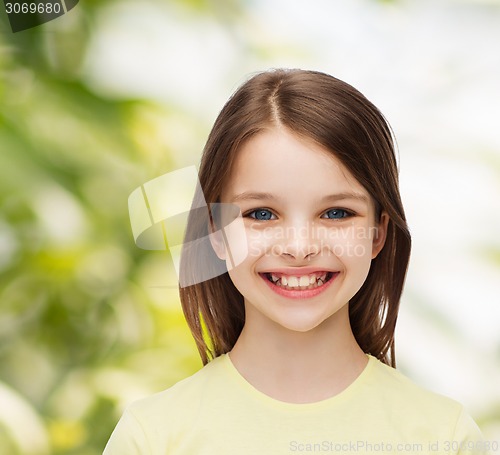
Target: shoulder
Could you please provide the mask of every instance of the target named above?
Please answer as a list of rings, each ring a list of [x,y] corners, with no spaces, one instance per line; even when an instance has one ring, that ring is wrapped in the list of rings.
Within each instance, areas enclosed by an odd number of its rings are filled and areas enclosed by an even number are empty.
[[[399,421],[411,426],[412,430],[425,432],[429,429],[441,432],[440,437],[444,440],[452,441],[457,440],[481,440],[481,435],[479,429],[462,404],[453,399],[426,389],[417,384],[399,371],[372,358],[372,369],[370,373],[368,385],[371,389],[371,393],[376,395],[376,402],[383,413],[391,416],[391,421],[395,422]]]
[[[169,447],[175,443],[175,434],[182,434],[182,430],[194,424],[200,404],[212,393],[218,390],[216,385],[223,376],[224,364],[224,358],[216,358],[193,375],[177,383],[168,389],[137,401],[127,407],[111,436],[103,455],[132,455],[164,453],[164,448]]]
[[[462,410],[462,405],[455,400],[431,391],[417,384],[398,370],[387,365],[373,358],[373,364],[370,378],[372,381],[371,385],[376,391],[380,398],[385,400],[387,404],[403,409],[409,413],[431,411],[434,413],[444,413],[448,415],[458,415]]]
[[[220,387],[219,382],[223,375],[224,365],[224,356],[216,358],[192,375],[176,383],[176,384],[165,390],[134,402],[128,406],[126,412],[132,415],[148,427],[156,422],[163,422],[164,425],[169,420],[177,421],[183,416],[188,417],[190,413],[195,412],[200,402],[206,395],[207,391],[213,390],[216,387]]]

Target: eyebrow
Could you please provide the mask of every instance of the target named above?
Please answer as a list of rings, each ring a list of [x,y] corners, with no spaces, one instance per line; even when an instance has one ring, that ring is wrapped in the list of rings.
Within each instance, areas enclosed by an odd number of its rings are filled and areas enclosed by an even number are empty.
[[[334,202],[344,200],[355,200],[363,202],[368,203],[369,199],[367,195],[359,193],[349,192],[343,192],[324,196],[321,200],[321,202]],[[247,191],[239,194],[235,196],[232,200],[234,202],[240,201],[255,200],[273,200],[280,199],[271,193]]]

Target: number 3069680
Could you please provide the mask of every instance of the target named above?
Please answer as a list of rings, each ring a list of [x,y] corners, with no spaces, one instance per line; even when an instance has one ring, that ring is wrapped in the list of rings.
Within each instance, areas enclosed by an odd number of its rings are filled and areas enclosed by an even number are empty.
[[[57,14],[61,12],[61,3],[42,3],[26,2],[24,3],[6,3],[5,5],[7,14],[28,14],[28,13],[32,14],[39,13],[39,14],[48,13],[48,14],[55,13]]]

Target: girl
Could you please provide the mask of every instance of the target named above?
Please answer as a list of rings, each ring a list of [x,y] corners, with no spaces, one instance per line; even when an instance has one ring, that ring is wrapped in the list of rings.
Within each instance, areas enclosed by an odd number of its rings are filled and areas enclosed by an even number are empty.
[[[485,449],[477,426],[458,403],[419,388],[395,370],[394,331],[410,253],[410,237],[399,193],[397,167],[390,127],[376,107],[350,85],[320,72],[296,70],[275,70],[256,75],[240,87],[223,108],[209,136],[198,173],[204,199],[217,207],[207,221],[191,215],[187,235],[190,239],[210,238],[210,249],[184,249],[180,270],[192,285],[179,289],[183,310],[205,365],[200,371],[163,392],[133,404],[125,412],[106,447],[104,455],[284,454],[310,452],[359,452],[477,453]],[[225,262],[229,272],[201,282],[192,276],[200,261],[208,268]],[[237,207],[242,222],[238,234],[226,229],[228,207]],[[235,265],[233,258],[244,251],[243,258]]]

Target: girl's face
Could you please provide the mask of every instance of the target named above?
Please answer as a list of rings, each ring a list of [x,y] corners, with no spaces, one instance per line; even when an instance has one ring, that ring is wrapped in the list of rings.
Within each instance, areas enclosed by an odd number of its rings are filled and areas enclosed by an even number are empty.
[[[263,131],[246,142],[238,152],[228,181],[221,196],[221,202],[237,205],[241,210],[247,245],[241,245],[241,236],[227,236],[225,244],[213,242],[219,258],[229,259],[229,252],[247,249],[248,253],[244,261],[228,271],[232,281],[244,298],[247,324],[254,320],[259,320],[291,330],[303,332],[311,330],[328,320],[335,318],[365,282],[372,260],[383,248],[388,218],[385,213],[376,222],[374,204],[369,194],[333,155],[312,141],[297,136],[282,127]]]

